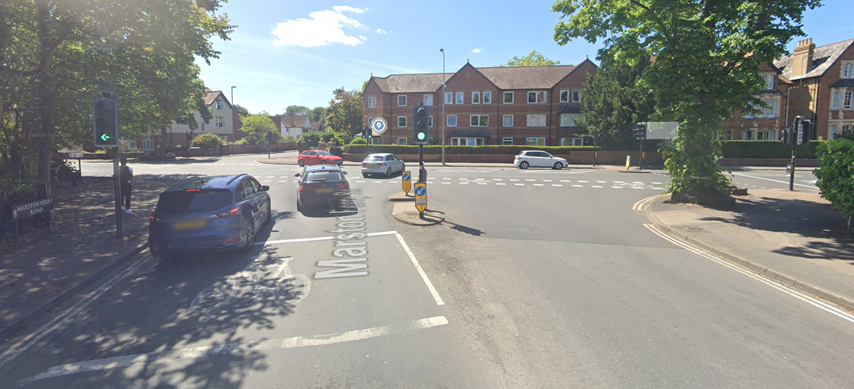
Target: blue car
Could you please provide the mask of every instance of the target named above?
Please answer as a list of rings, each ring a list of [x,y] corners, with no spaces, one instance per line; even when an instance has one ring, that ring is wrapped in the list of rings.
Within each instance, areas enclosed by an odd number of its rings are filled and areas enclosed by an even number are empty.
[[[194,250],[210,250],[219,252],[234,249],[251,250],[259,227],[272,219],[269,186],[260,185],[256,179],[246,174],[239,175],[202,177],[186,179],[177,183],[161,194],[155,210],[150,216],[149,229],[149,246],[151,254],[156,257],[168,258],[179,252]]]

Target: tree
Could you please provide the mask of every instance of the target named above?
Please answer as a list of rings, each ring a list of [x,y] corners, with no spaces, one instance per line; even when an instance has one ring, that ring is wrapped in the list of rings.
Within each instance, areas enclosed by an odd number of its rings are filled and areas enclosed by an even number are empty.
[[[326,111],[327,111],[326,107],[316,107],[310,111],[309,117],[312,123],[321,123],[325,122],[326,116]]]
[[[553,61],[548,59],[544,57],[539,53],[535,50],[524,57],[520,58],[515,56],[505,64],[499,65],[501,67],[528,66],[544,66],[557,65],[561,63],[558,61]]]
[[[828,200],[846,217],[854,217],[854,134],[848,133],[837,136],[831,140],[818,145],[817,154],[819,161],[819,168],[814,171],[818,180],[816,184],[819,188],[822,197]]]
[[[307,115],[310,111],[310,109],[304,106],[295,105],[291,105],[286,108],[285,115],[288,116],[293,113],[295,115],[302,116]]]
[[[235,104],[234,106],[233,104],[233,110],[238,113],[239,116],[241,117],[250,115],[248,109],[239,105]]]
[[[240,130],[246,134],[243,138],[245,144],[266,144],[267,142],[266,137],[268,133],[273,133],[273,138],[272,143],[279,143],[284,138],[278,130],[275,124],[265,112],[260,114],[250,115],[242,118],[243,125]]]
[[[649,63],[649,59],[643,59],[633,66],[626,63],[613,64],[609,67],[600,69],[595,75],[591,75],[584,85],[583,94],[584,98],[581,104],[584,115],[584,121],[582,126],[590,135],[601,134],[599,146],[632,149],[638,144],[632,131],[638,122],[645,122],[654,111],[654,101],[651,93],[645,86],[638,84]]]
[[[361,131],[362,125],[362,96],[361,92],[355,91],[347,91],[342,87],[334,91],[334,97],[327,111],[326,124],[332,131],[348,135],[348,139]]]
[[[196,147],[200,147],[204,149],[213,149],[222,144],[222,139],[218,136],[214,134],[210,133],[202,133],[195,137],[192,142],[192,145]]]
[[[670,148],[663,149],[671,178],[667,191],[699,196],[721,194],[729,182],[724,173],[725,169],[715,164],[721,156],[720,136],[723,132],[721,119],[753,102],[761,106],[761,102],[750,94],[760,89],[759,66],[772,61],[787,52],[785,46],[794,36],[804,35],[802,28],[802,13],[820,5],[820,0],[743,1],[739,0],[676,0],[662,1],[640,0],[559,0],[553,6],[553,11],[563,15],[555,28],[554,38],[561,46],[578,37],[593,43],[604,37],[604,47],[599,50],[598,58],[605,67],[610,62],[637,64],[641,58],[654,58],[653,62],[642,77],[641,83],[652,91],[656,103],[657,119],[679,122],[679,135]]]

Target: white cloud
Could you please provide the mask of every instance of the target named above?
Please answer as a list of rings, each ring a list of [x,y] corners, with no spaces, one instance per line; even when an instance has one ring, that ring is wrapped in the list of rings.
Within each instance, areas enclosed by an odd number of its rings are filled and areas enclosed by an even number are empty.
[[[384,30],[380,28],[379,28],[374,31],[378,34],[385,34],[388,33]]]
[[[482,50],[478,48],[473,49],[471,52],[474,53],[480,53]]]
[[[367,38],[350,36],[345,33],[344,28],[366,28],[363,24],[356,20],[345,16],[342,12],[351,12],[359,14],[367,10],[345,6],[334,6],[332,10],[316,11],[309,14],[310,19],[300,18],[277,24],[272,33],[276,38],[273,43],[278,46],[290,46],[313,47],[324,46],[337,43],[353,46],[360,44]]]
[[[364,37],[366,36],[361,35],[358,37],[362,40],[366,40],[369,38]]]

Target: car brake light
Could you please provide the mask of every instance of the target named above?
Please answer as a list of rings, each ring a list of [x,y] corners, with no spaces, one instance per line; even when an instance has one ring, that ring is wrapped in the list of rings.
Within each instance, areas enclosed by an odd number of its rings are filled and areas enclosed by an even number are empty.
[[[233,217],[242,215],[242,212],[239,206],[228,211],[217,214],[217,216],[221,218],[228,217]]]
[[[349,189],[349,183],[345,183],[343,184],[342,184],[338,186],[337,185],[337,189]]]
[[[362,166],[366,166],[367,165],[364,161],[362,164]]]
[[[299,190],[300,191],[310,191],[312,187],[304,185],[300,185]]]
[[[200,189],[191,189],[187,190],[187,192],[197,192],[202,190]]]
[[[377,165],[381,166],[385,166],[387,164],[383,163],[380,163]]]
[[[156,222],[161,222],[162,220],[162,219],[155,217],[154,214],[151,214],[150,216],[150,220]]]

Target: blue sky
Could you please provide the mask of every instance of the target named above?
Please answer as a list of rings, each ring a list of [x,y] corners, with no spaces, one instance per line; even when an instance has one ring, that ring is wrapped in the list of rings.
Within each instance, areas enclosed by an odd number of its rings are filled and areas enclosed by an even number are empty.
[[[451,1],[441,0],[426,2],[394,1],[340,1],[284,2],[269,0],[231,0],[222,9],[238,27],[228,41],[214,40],[214,48],[222,53],[208,65],[200,60],[201,77],[209,88],[223,91],[231,99],[231,86],[238,86],[234,90],[234,102],[247,108],[253,113],[266,111],[272,114],[283,113],[288,105],[328,106],[335,88],[357,89],[371,76],[418,72],[442,72],[442,54],[438,48],[444,48],[446,72],[455,72],[469,60],[475,67],[496,66],[515,56],[523,56],[534,50],[562,64],[577,64],[588,56],[593,60],[602,43],[590,44],[580,39],[559,47],[552,37],[559,15],[551,12],[552,0]],[[805,15],[805,32],[820,46],[854,37],[854,20],[850,18],[850,0],[824,0],[825,5]],[[789,43],[792,50],[800,37]]]

